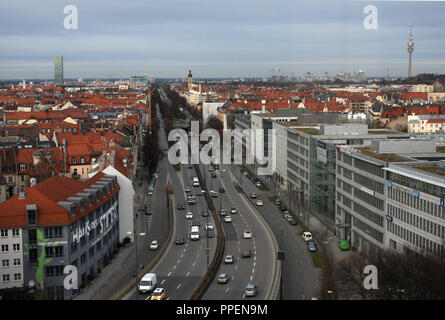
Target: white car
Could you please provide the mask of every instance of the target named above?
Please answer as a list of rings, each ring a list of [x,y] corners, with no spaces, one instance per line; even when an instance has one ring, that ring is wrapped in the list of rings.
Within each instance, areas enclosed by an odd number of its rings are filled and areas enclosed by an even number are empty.
[[[206,230],[213,230],[214,228],[213,224],[209,222],[209,223],[206,224],[205,227]]]
[[[246,239],[250,239],[252,238],[252,234],[251,230],[245,229],[243,232],[243,238]]]
[[[309,232],[304,232],[303,231],[302,236],[305,242],[312,240],[312,234]]]
[[[258,199],[257,201],[256,199],[256,205],[259,206],[263,206],[263,201]]]
[[[193,219],[193,213],[189,211],[186,213],[186,219]]]
[[[234,263],[234,260],[232,255],[227,255],[225,258],[225,264],[230,264]]]
[[[159,248],[159,244],[157,240],[153,240],[150,245],[150,250],[157,250]]]
[[[232,220],[231,216],[225,216],[224,218],[224,222],[229,223],[233,222],[232,221]]]

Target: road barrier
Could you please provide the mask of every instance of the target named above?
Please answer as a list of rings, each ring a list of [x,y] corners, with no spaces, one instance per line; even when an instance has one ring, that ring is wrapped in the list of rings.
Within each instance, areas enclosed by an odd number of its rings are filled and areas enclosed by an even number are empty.
[[[206,273],[203,277],[197,288],[193,294],[190,299],[193,300],[200,300],[203,296],[211,284],[216,275],[222,261],[223,257],[225,244],[225,240],[221,222],[214,207],[212,199],[206,187],[205,180],[202,179],[200,170],[199,169],[199,165],[195,164],[194,167],[201,185],[206,191],[204,194],[208,206],[214,220],[217,231],[217,243],[214,256],[210,265]]]
[[[124,287],[117,293],[108,300],[119,300],[123,298],[127,293],[131,291],[132,288],[136,287],[139,282],[145,274],[151,271],[164,254],[166,250],[170,243],[173,233],[173,221],[174,199],[174,195],[172,200],[170,192],[173,192],[173,190],[169,184],[166,189],[167,195],[167,200],[168,214],[167,221],[169,233],[168,234],[167,240],[165,244],[158,253],[148,265],[144,267],[144,269]]]
[[[272,230],[269,225],[255,207],[243,191],[240,196],[244,197],[247,202],[252,208],[253,212],[255,212],[258,217],[266,228],[268,234],[272,241],[276,259],[275,267],[274,268],[272,284],[267,295],[266,296],[265,300],[278,300],[279,298],[281,279],[281,262],[278,258],[278,254],[279,248],[278,243],[276,239]]]

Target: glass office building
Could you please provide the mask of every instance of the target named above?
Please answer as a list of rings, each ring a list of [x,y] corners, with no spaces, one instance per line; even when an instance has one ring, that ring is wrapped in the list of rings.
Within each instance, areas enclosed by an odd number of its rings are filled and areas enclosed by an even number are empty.
[[[64,81],[63,74],[63,56],[56,56],[55,59],[55,84],[58,85],[63,85]]]

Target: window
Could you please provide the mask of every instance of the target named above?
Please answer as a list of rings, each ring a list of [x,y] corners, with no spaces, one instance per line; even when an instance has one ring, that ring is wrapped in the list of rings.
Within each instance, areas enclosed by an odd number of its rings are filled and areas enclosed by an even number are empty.
[[[54,238],[59,238],[63,237],[62,231],[62,227],[57,227],[53,229],[54,231]]]
[[[9,250],[9,248],[7,244],[3,244],[5,245],[1,245],[1,251],[4,252],[8,252]]]
[[[31,248],[33,249],[29,249],[30,264],[31,263],[36,263],[37,261],[37,249],[35,248]]]
[[[46,228],[44,229],[45,233],[45,238],[52,239],[53,237],[53,229],[51,228]]]
[[[26,164],[21,163],[20,166],[20,171],[25,171],[26,169]]]
[[[19,251],[20,249],[20,244],[13,244],[13,250],[15,251]]]
[[[29,229],[28,232],[29,243],[31,244],[35,244],[37,241],[37,236],[36,229]]]
[[[53,257],[54,253],[53,247],[45,247],[45,253],[46,257]]]
[[[57,286],[56,289],[56,295],[55,299],[58,300],[64,300],[64,287],[62,286]]]
[[[81,164],[84,164],[85,160],[82,156],[80,159]]]
[[[58,247],[54,247],[54,256],[57,257],[62,257],[63,255],[63,246],[56,246]]]
[[[16,266],[20,266],[21,264],[20,258],[15,258],[13,261],[13,265]]]
[[[9,282],[10,280],[10,275],[8,274],[4,274],[2,277],[3,282]]]
[[[93,247],[89,249],[89,256],[90,258],[94,256],[94,247]]]
[[[19,229],[12,229],[12,235],[15,236],[19,236]]]
[[[86,262],[86,253],[84,253],[81,257],[81,265],[85,264]]]
[[[46,277],[50,277],[55,275],[55,268],[54,266],[50,266],[45,268],[46,273]]]
[[[3,268],[9,267],[9,260],[7,259],[3,260],[2,261],[2,267],[5,267]]]
[[[1,229],[0,232],[0,236],[4,238],[4,237],[8,237],[8,229]]]
[[[76,164],[76,158],[73,157],[72,160],[72,164]]]
[[[15,273],[14,276],[14,281],[21,281],[21,274],[19,273]]]

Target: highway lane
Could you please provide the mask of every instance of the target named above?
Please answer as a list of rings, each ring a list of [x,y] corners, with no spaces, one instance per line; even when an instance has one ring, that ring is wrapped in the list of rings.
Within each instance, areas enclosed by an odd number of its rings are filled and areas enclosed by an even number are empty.
[[[228,211],[233,207],[238,208],[238,214],[232,214],[228,213],[232,218],[232,223],[226,223],[221,219],[225,237],[225,251],[224,255],[231,254],[234,258],[234,264],[225,264],[223,261],[218,271],[218,276],[221,272],[229,275],[229,282],[223,285],[218,283],[216,278],[202,299],[209,300],[238,300],[246,298],[244,292],[247,284],[251,283],[258,286],[258,296],[247,299],[265,299],[268,288],[272,285],[274,267],[276,256],[274,249],[266,230],[247,201],[242,198],[242,197],[234,187],[231,177],[223,172],[218,172],[217,177],[214,182],[214,190],[219,190],[219,179],[221,173],[221,183],[225,190],[225,192],[218,195],[214,200],[215,206],[218,210],[222,208]],[[244,229],[251,229],[253,234],[253,239],[243,239],[243,233]],[[252,253],[252,258],[242,258],[241,256],[243,249],[250,249]],[[208,183],[210,186],[210,175],[206,174]],[[224,166],[220,166],[222,170],[226,170]],[[221,199],[221,208],[219,204]]]
[[[319,287],[319,276],[318,271],[314,266],[309,252],[307,251],[306,244],[298,233],[299,228],[291,225],[284,219],[283,219],[277,206],[270,201],[247,177],[243,176],[241,186],[246,194],[250,196],[253,191],[264,203],[264,207],[258,207],[258,210],[271,228],[275,235],[281,250],[286,252],[285,260],[283,264],[283,298],[286,300],[306,300],[312,297],[317,296]],[[240,167],[231,164],[230,171],[234,180],[240,181]],[[249,200],[253,203],[253,199]]]

